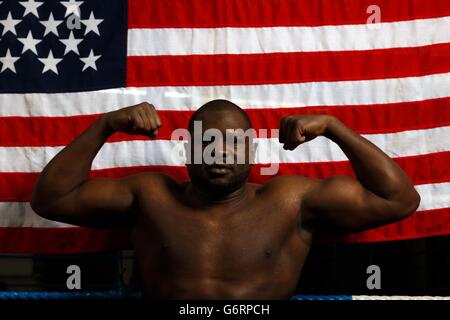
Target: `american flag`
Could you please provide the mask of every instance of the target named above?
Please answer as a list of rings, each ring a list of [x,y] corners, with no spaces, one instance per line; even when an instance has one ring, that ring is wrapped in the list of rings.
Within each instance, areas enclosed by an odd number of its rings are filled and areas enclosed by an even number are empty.
[[[145,171],[160,171],[182,180],[189,178],[183,163],[169,152],[182,142],[171,139],[172,130],[185,127],[192,112],[207,101],[219,98],[228,99],[246,109],[256,129],[277,129],[281,117],[291,114],[321,113],[334,115],[378,146],[398,163],[412,179],[422,199],[418,211],[404,221],[346,237],[341,241],[362,242],[403,239],[450,234],[450,2],[445,0],[151,0],[66,1],[0,0],[0,252],[85,252],[127,247],[126,232],[81,228],[42,219],[33,212],[28,202],[36,178],[45,165],[64,147],[105,112],[144,101],[152,102],[158,110],[163,126],[157,139],[119,134],[113,135],[99,152],[92,166],[91,177],[119,177]],[[337,174],[354,175],[346,156],[335,144],[324,138],[319,138],[291,152],[281,150],[276,138],[259,136],[255,166],[250,181],[263,183],[272,177],[260,175],[260,168],[272,163],[279,163],[279,174],[294,174],[320,178]]]

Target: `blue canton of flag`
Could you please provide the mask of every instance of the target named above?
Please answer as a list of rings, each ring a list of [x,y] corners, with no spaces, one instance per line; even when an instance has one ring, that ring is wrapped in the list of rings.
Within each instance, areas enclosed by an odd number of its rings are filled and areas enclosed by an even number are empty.
[[[0,0],[0,93],[61,92],[95,90],[125,86],[126,73],[127,5],[124,0],[90,0],[80,1],[72,0],[64,1],[48,0],[44,1],[28,0]]]

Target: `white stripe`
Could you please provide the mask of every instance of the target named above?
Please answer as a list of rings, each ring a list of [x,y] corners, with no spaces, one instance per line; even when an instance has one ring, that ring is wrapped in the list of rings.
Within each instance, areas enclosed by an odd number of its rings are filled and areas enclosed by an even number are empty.
[[[416,190],[420,194],[421,198],[421,202],[417,210],[429,210],[450,207],[450,185],[449,181],[444,183],[424,184],[415,186]]]
[[[72,225],[62,223],[45,219],[37,215],[32,209],[28,202],[5,202],[0,204],[0,227],[72,227]]]
[[[128,34],[128,56],[163,55],[221,54],[250,54],[280,52],[297,52],[359,50],[422,46],[441,43],[450,42],[450,33],[443,30],[450,30],[450,16],[440,18],[424,19],[385,23],[381,23],[375,27],[369,24],[308,27],[279,27],[245,28],[174,28],[129,29]]]
[[[389,156],[394,158],[399,157],[412,156],[444,151],[450,150],[450,139],[443,138],[450,136],[450,126],[430,129],[416,130],[385,134],[375,134],[361,135],[376,145]],[[348,159],[338,145],[323,137],[318,137],[313,141],[304,144],[293,151],[284,151],[277,138],[265,139],[258,139],[258,149],[256,157],[256,163],[293,163],[339,161],[348,160]]]
[[[106,143],[101,149],[94,160],[92,169],[154,165],[182,166],[185,162],[183,142],[174,140],[136,140],[111,143]],[[363,135],[367,139],[379,147],[391,157],[401,157],[419,155],[450,150],[450,139],[444,138],[450,136],[450,126],[429,129],[406,131],[396,133]],[[256,163],[297,163],[338,161],[347,160],[346,156],[335,143],[323,137],[319,137],[312,141],[304,144],[292,152],[283,150],[277,138],[260,138],[255,140],[258,144],[256,156]],[[0,172],[40,172],[43,168],[63,147],[0,147]]]
[[[300,83],[296,84],[221,86],[146,87],[136,88],[123,88],[86,92],[47,94],[42,93],[24,94],[0,94],[0,116],[64,116],[86,114],[94,114],[106,112],[145,101],[153,103],[158,110],[194,110],[210,100],[222,98],[230,100],[245,108],[281,108],[315,106],[363,105],[419,101],[446,97],[450,96],[450,73],[441,73],[427,76],[372,80]]]
[[[356,296],[352,296],[352,300],[450,300],[450,296],[390,296],[362,295],[358,295]]]
[[[69,225],[47,220],[40,217],[31,209],[29,203],[21,202],[4,202],[0,204],[0,227],[68,227]],[[450,183],[440,183],[436,184],[430,184],[415,186],[421,197],[422,201],[418,211],[446,208],[450,207],[450,196],[448,191],[450,188]]]

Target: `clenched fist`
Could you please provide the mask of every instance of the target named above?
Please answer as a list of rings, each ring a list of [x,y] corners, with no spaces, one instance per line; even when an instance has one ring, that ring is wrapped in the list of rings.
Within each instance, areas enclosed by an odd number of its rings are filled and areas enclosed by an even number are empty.
[[[122,132],[135,135],[142,135],[152,137],[156,136],[161,125],[161,121],[153,105],[145,102],[137,105],[127,107],[114,111],[105,114],[104,117],[105,118],[108,130],[115,132]]]
[[[282,143],[285,150],[293,150],[302,143],[312,140],[317,137],[325,134],[328,124],[335,118],[327,115],[298,115],[296,116],[288,116],[281,119],[280,123],[279,142]]]

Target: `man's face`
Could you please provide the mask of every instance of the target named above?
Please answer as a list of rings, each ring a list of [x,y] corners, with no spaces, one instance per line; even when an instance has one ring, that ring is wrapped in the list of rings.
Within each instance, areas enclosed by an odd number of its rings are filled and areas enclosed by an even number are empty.
[[[211,111],[213,112],[205,112],[196,119],[196,124],[197,130],[191,131],[190,152],[190,164],[186,165],[193,184],[208,193],[218,196],[226,195],[236,190],[244,184],[248,177],[251,165],[250,162],[250,148],[253,142],[252,140],[251,129],[243,116],[237,112]]]

